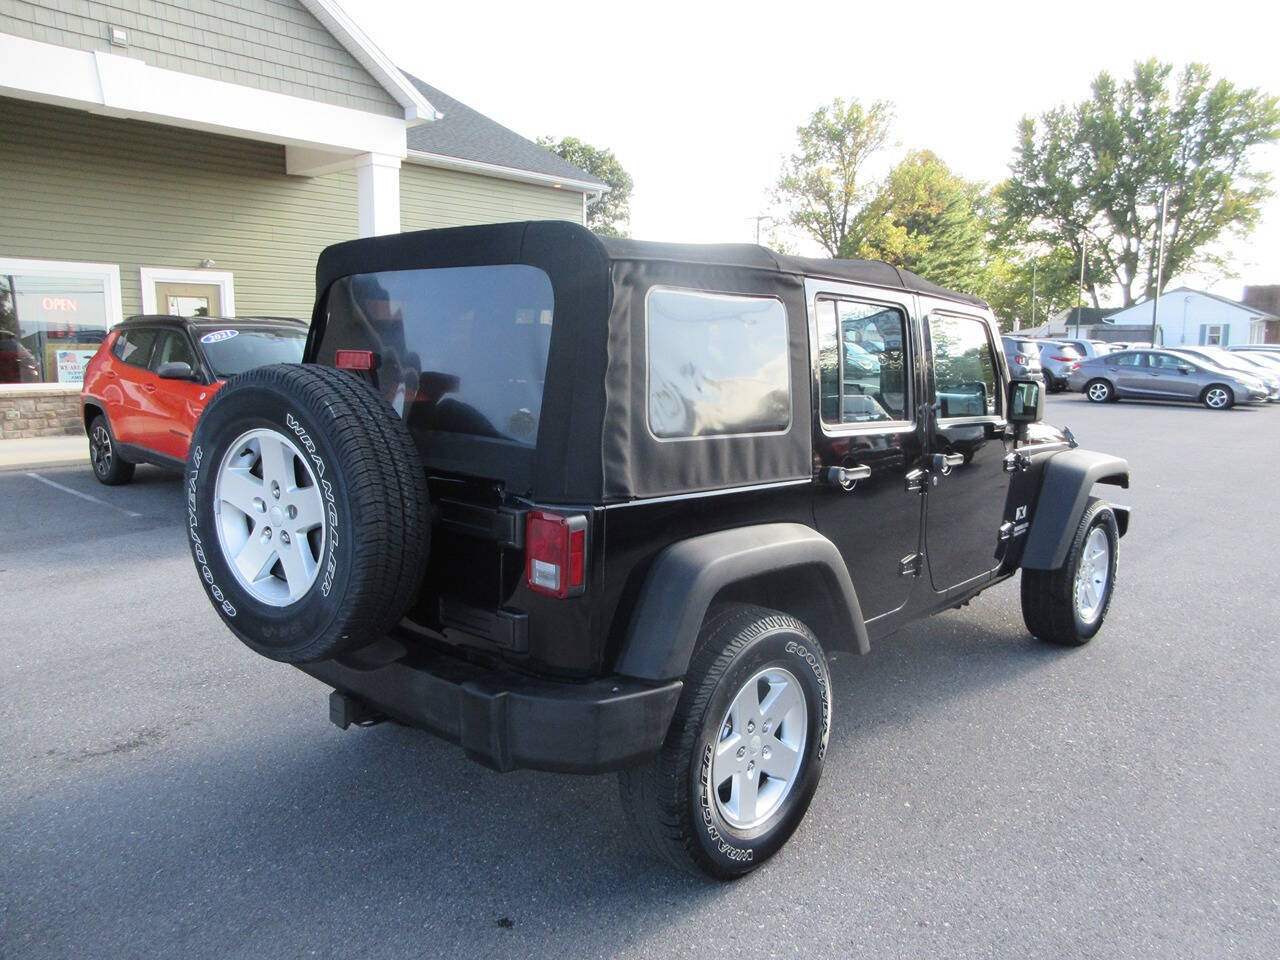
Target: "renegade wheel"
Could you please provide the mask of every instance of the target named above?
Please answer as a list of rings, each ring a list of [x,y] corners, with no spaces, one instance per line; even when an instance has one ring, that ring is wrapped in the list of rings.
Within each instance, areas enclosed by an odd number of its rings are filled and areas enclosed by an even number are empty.
[[[1086,510],[1076,530],[1064,566],[1052,571],[1026,569],[1022,570],[1021,597],[1024,622],[1031,633],[1042,640],[1069,645],[1081,645],[1088,642],[1099,630],[1109,607],[1115,582],[1119,533],[1114,513],[1103,501],[1094,500]]]
[[[118,485],[126,483],[133,477],[135,465],[122,459],[118,453],[106,417],[100,414],[92,419],[89,429],[90,461],[95,477],[104,485]]]
[[[1230,388],[1221,384],[1212,384],[1205,389],[1201,396],[1201,401],[1208,409],[1221,410],[1229,409],[1234,403],[1234,397]]]
[[[800,823],[818,784],[829,733],[831,703],[825,654],[809,629],[790,616],[754,606],[734,605],[716,609],[704,623],[667,740],[658,756],[643,766],[620,773],[621,798],[630,820],[648,847],[679,866],[726,880],[747,873],[779,850]]]
[[[1085,393],[1088,399],[1096,403],[1103,403],[1111,401],[1115,399],[1115,394],[1114,389],[1110,382],[1104,379],[1095,379],[1088,384],[1085,389]]]
[[[198,572],[221,618],[244,643],[265,656],[289,663],[336,657],[377,640],[402,617],[415,599],[426,560],[429,529],[424,471],[409,435],[394,411],[363,382],[345,371],[311,365],[278,365],[256,369],[233,380],[218,392],[199,421],[187,463],[187,501],[190,544]]]

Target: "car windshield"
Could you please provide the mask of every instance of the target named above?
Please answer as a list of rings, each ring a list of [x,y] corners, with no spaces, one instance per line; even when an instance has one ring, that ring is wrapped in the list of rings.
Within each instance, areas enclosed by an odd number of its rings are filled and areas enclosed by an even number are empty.
[[[1200,352],[1188,352],[1187,356],[1204,364],[1217,367],[1244,371],[1254,375],[1261,372],[1257,368],[1225,351],[1206,351]]]
[[[215,375],[221,379],[237,375],[258,367],[278,363],[297,363],[301,361],[306,339],[306,329],[225,327],[200,332],[199,340],[205,356]]]

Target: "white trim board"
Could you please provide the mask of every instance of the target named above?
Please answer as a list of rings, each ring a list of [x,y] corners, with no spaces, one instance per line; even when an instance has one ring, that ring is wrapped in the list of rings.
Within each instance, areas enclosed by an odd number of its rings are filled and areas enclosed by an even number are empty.
[[[141,120],[273,143],[353,153],[371,152],[401,157],[406,153],[405,120],[151,66],[133,58],[103,51],[83,51],[0,33],[0,95],[82,109],[101,114]]]
[[[404,162],[415,164],[477,174],[502,179],[564,189],[589,195],[594,199],[611,189],[608,185],[593,183],[479,161],[452,157],[409,148]]]
[[[0,257],[0,274],[57,277],[66,276],[89,277],[105,281],[107,322],[109,328],[121,322],[123,317],[119,266],[115,264],[69,261]]]
[[[183,283],[216,285],[220,287],[221,315],[227,317],[235,317],[234,285],[232,272],[201,269],[197,270],[157,267],[141,267],[139,271],[141,292],[142,308],[144,314],[157,314],[165,312],[158,309],[158,302],[156,292],[156,283]]]

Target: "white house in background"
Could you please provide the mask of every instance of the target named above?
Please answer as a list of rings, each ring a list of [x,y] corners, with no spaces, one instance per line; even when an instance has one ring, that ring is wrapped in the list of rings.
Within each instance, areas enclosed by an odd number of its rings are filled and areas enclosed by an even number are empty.
[[[1161,334],[1161,343],[1170,346],[1263,343],[1268,322],[1278,318],[1267,311],[1216,295],[1183,287],[1165,290],[1159,300],[1157,321]],[[1108,325],[1134,328],[1133,340],[1149,340],[1153,319],[1153,303],[1147,300],[1111,314],[1105,321]]]

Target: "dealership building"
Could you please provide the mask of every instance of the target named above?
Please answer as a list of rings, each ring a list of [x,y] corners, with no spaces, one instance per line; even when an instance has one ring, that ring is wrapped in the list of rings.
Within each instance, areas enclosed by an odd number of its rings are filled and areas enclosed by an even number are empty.
[[[74,408],[84,364],[113,324],[136,313],[311,316],[315,258],[326,245],[354,237],[461,224],[532,219],[585,220],[587,205],[608,187],[581,170],[395,67],[334,0],[0,0],[0,436],[30,436],[79,430]]]

